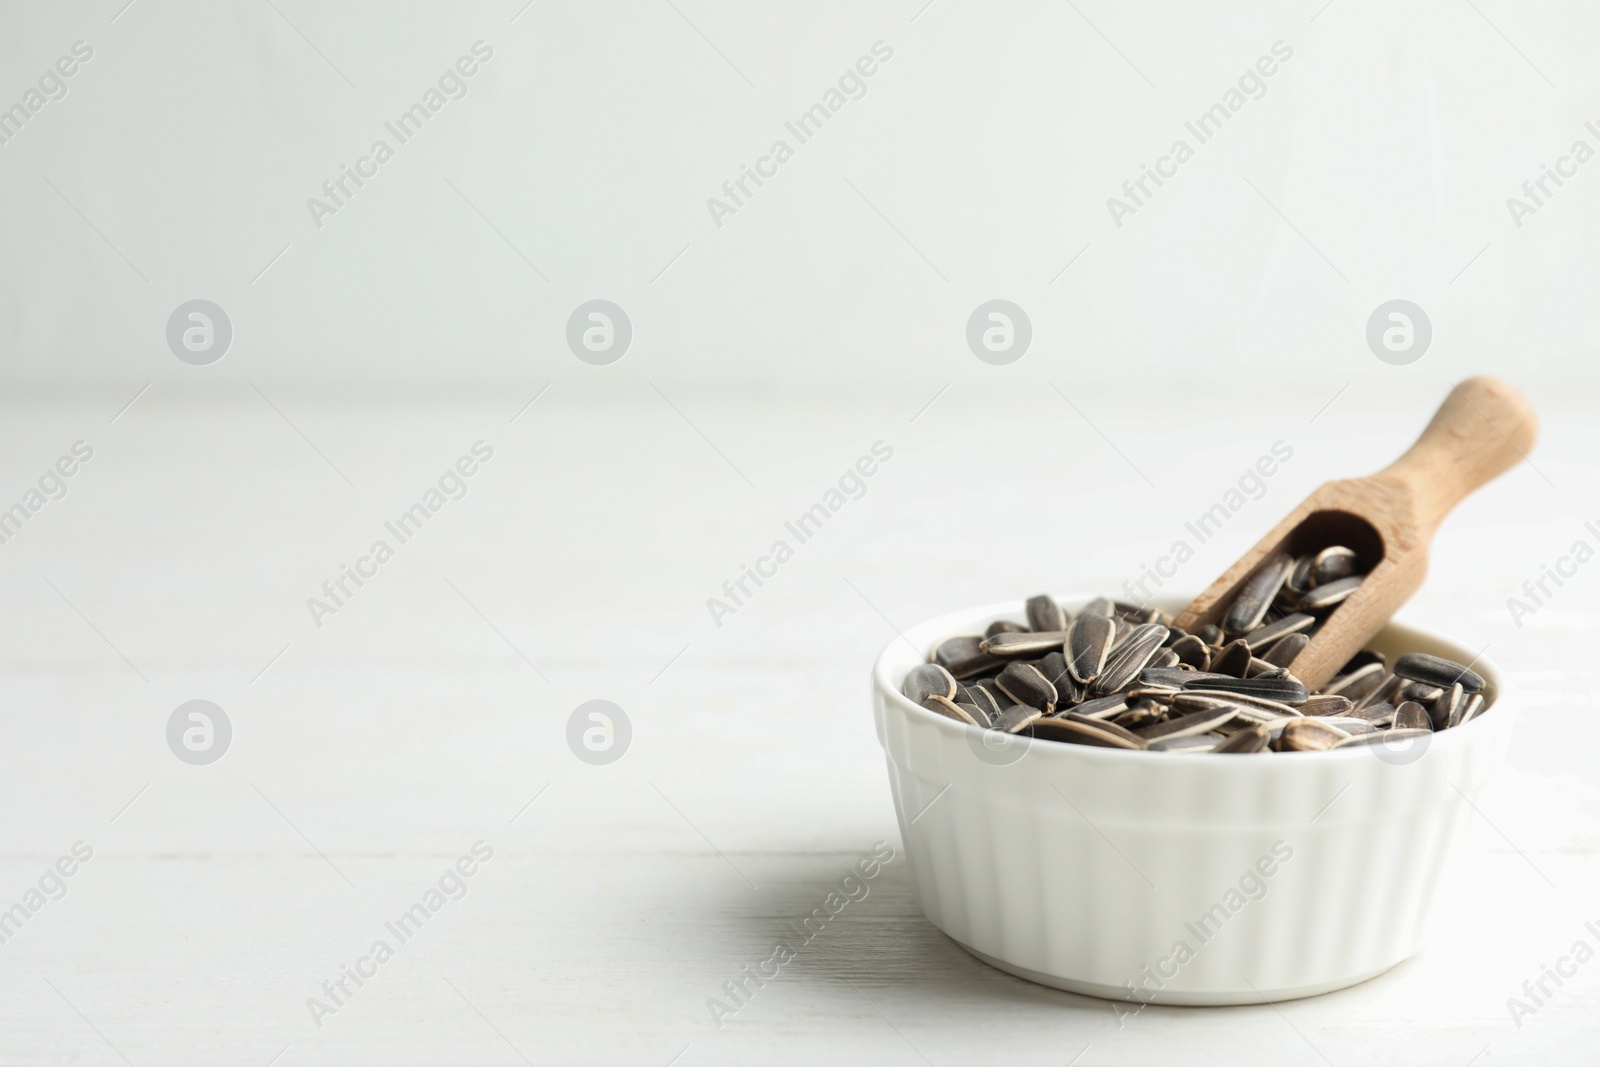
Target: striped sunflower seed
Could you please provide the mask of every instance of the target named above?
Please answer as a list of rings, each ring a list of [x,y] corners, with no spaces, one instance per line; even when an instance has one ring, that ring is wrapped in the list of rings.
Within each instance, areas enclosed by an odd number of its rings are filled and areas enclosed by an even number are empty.
[[[1313,696],[1297,707],[1302,715],[1320,717],[1347,715],[1354,707],[1354,703],[1347,697],[1322,693]]]
[[[1109,719],[1128,710],[1128,698],[1122,694],[1117,694],[1084,701],[1071,709],[1072,713],[1083,719]]]
[[[1233,634],[1245,633],[1259,626],[1266,612],[1282,587],[1293,565],[1292,557],[1280,552],[1271,556],[1246,580],[1230,606],[1222,622],[1224,630]]]
[[[1144,685],[1183,687],[1194,680],[1209,678],[1214,679],[1227,679],[1231,676],[1218,673],[1187,670],[1180,668],[1162,668],[1151,666],[1141,671],[1139,675],[1139,684]]]
[[[1055,718],[1063,719],[1096,728],[1130,742],[1136,742],[1143,746],[1143,739],[1111,721],[1086,719],[1071,711]]]
[[[1249,646],[1241,639],[1230,642],[1212,657],[1211,671],[1217,674],[1242,678],[1248,668],[1251,658]]]
[[[1032,664],[1014,662],[1006,666],[996,678],[996,684],[1003,693],[1018,703],[1038,710],[1041,714],[1049,712],[1059,698],[1056,689],[1038,668]]]
[[[1214,624],[1206,624],[1195,630],[1194,635],[1202,640],[1210,647],[1219,649],[1223,646],[1226,635],[1220,627]]]
[[[984,637],[992,637],[1000,633],[1007,633],[1026,632],[1026,627],[1013,621],[1004,619],[991,622],[985,631]]]
[[[1115,613],[1114,604],[1112,599],[1101,597],[1090,601],[1083,609],[1084,613],[1096,614],[1111,618]]]
[[[1314,616],[1303,613],[1294,613],[1260,626],[1241,637],[1253,654],[1257,653],[1281,638],[1310,628],[1316,621]]]
[[[1458,723],[1464,712],[1467,699],[1465,691],[1459,683],[1455,683],[1442,692],[1440,697],[1428,706],[1431,724],[1434,730],[1448,729],[1453,716]]]
[[[1165,669],[1175,669],[1180,662],[1179,657],[1168,648],[1158,648],[1148,662],[1150,667]]]
[[[1266,749],[1272,738],[1271,732],[1259,725],[1253,725],[1247,728],[1238,730],[1212,750],[1219,753],[1238,754],[1258,753]]]
[[[1252,657],[1245,671],[1245,678],[1258,678],[1281,679],[1289,677],[1289,673],[1286,667],[1277,666],[1263,659]]]
[[[1029,629],[1040,632],[1065,631],[1069,620],[1060,605],[1050,596],[1042,594],[1028,599],[1025,603],[1025,610]]]
[[[1325,585],[1319,585],[1299,598],[1298,607],[1303,611],[1317,611],[1332,607],[1343,602],[1358,589],[1364,580],[1364,576],[1357,575],[1333,581]]]
[[[1288,576],[1285,581],[1284,591],[1298,595],[1307,591],[1312,587],[1315,558],[1309,555],[1299,557],[1291,568]]]
[[[1441,657],[1419,653],[1406,653],[1397,660],[1394,667],[1395,674],[1410,681],[1420,682],[1443,690],[1458,682],[1468,694],[1475,693],[1484,688],[1484,679],[1466,666]]]
[[[999,701],[987,687],[979,685],[967,687],[966,691],[969,698],[969,702],[983,712],[985,719],[991,722],[998,717],[1002,709]]]
[[[1017,704],[1003,710],[993,722],[993,727],[1006,733],[1015,734],[1020,733],[1041,719],[1042,713],[1039,709],[1022,704]]]
[[[1110,657],[1089,691],[1095,695],[1106,695],[1121,689],[1132,683],[1159,648],[1167,633],[1166,627],[1158,623],[1140,625]]]
[[[1186,690],[1220,691],[1224,693],[1260,697],[1291,705],[1301,704],[1311,695],[1302,683],[1292,678],[1280,679],[1259,677],[1252,679],[1200,679],[1185,686]]]
[[[1413,701],[1421,703],[1431,703],[1437,700],[1444,694],[1444,690],[1417,682],[1408,682],[1397,694],[1401,701]]]
[[[1057,716],[1041,719],[1032,724],[1032,736],[1037,739],[1100,747],[1133,750],[1141,750],[1147,747],[1141,739],[1124,737],[1125,731],[1113,732],[1107,728],[1110,724],[1095,720],[1082,720]]]
[[[1284,727],[1279,741],[1282,751],[1320,751],[1330,749],[1346,740],[1348,735],[1319,718],[1302,718],[1291,721]]]
[[[1003,660],[983,650],[981,645],[984,638],[973,636],[956,636],[943,641],[935,650],[934,662],[942,667],[958,680],[968,679],[997,669],[1003,664]]]
[[[1148,742],[1169,738],[1193,736],[1208,733],[1232,720],[1236,713],[1231,708],[1211,711],[1201,711],[1175,717],[1137,730],[1137,734]]]
[[[1128,710],[1107,720],[1097,720],[1132,731],[1159,722],[1164,716],[1164,708],[1149,699],[1130,700]]]
[[[912,668],[907,674],[902,686],[902,693],[914,702],[920,704],[924,703],[927,697],[936,695],[947,700],[956,694],[957,682],[945,668],[933,663],[925,663]]]
[[[1368,663],[1352,670],[1347,668],[1347,672],[1336,678],[1321,691],[1327,695],[1343,695],[1357,703],[1382,685],[1387,673],[1383,663]]]
[[[960,705],[940,695],[931,694],[921,703],[924,707],[959,722],[971,725],[987,725],[977,715],[972,714],[978,710],[974,707]]]
[[[1356,702],[1357,708],[1368,707],[1383,703],[1394,703],[1400,690],[1405,684],[1404,680],[1395,675],[1391,674],[1384,679],[1382,684],[1361,700]]]
[[[1408,700],[1397,706],[1394,724],[1394,729],[1406,729],[1433,730],[1432,724],[1428,711],[1423,705],[1413,700]]]
[[[1063,631],[1039,632],[1003,632],[985,639],[980,646],[983,650],[999,657],[1011,658],[1040,655],[1062,649],[1067,635]]]
[[[1261,659],[1274,665],[1288,667],[1312,639],[1308,634],[1302,632],[1289,635],[1275,642],[1261,654]]]
[[[1387,727],[1394,724],[1397,712],[1396,707],[1388,702],[1355,707],[1343,717],[1363,719],[1371,723],[1376,727]]]
[[[1200,671],[1205,671],[1209,669],[1211,654],[1209,646],[1196,635],[1183,635],[1167,646],[1179,662]]]
[[[1110,617],[1086,610],[1073,621],[1067,644],[1068,662],[1072,677],[1085,686],[1094,682],[1104,667],[1111,648],[1115,627]]]
[[[1301,712],[1290,706],[1273,700],[1239,694],[1185,690],[1174,696],[1171,704],[1173,711],[1180,714],[1226,706],[1235,708],[1238,715],[1257,721],[1268,718],[1287,718],[1300,717]]]
[[[1471,721],[1483,712],[1486,703],[1482,694],[1473,694],[1469,698],[1457,725],[1461,725]]]
[[[1315,555],[1312,567],[1313,586],[1318,587],[1355,575],[1358,569],[1358,562],[1356,554],[1353,550],[1343,546],[1330,546]]]

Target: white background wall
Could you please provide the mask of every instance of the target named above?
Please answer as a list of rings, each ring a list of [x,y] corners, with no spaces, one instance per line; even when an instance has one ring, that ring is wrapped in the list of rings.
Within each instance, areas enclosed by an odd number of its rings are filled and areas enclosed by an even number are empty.
[[[90,5],[8,5],[0,10],[0,105],[15,103],[79,39],[95,55],[0,155],[0,376],[6,383],[108,387],[229,383],[358,390],[447,384],[673,382],[741,388],[1006,383],[1087,376],[1130,388],[1258,373],[1335,384],[1355,378],[1441,382],[1484,368],[1569,387],[1593,382],[1592,235],[1600,215],[1600,163],[1587,167],[1519,230],[1505,200],[1567,149],[1600,110],[1593,51],[1600,15],[1580,4],[1306,2],[1293,4],[812,3],[781,6],[678,2],[395,5],[114,0]],[[1104,202],[1280,39],[1295,55],[1146,209],[1116,228]],[[480,39],[495,57],[337,216],[315,227],[305,202]],[[745,208],[718,229],[705,202],[880,39],[894,58]],[[1396,296],[1419,302],[1434,320],[1435,345],[1419,364],[1398,370],[1376,362],[1361,339],[1371,309]],[[991,296],[1016,300],[1034,320],[1033,351],[1004,371],[978,364],[962,341],[970,310]],[[602,370],[575,361],[561,340],[568,313],[595,296],[619,302],[634,320],[635,343],[622,362]],[[222,363],[198,369],[174,361],[162,338],[170,311],[197,296],[218,302],[234,322],[234,345]]]

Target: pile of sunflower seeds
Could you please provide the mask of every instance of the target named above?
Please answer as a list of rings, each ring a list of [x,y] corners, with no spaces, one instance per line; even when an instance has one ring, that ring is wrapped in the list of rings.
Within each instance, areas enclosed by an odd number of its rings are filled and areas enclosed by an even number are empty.
[[[930,661],[909,671],[902,692],[914,702],[962,723],[1060,742],[1152,751],[1241,753],[1321,750],[1413,738],[1466,723],[1485,709],[1484,679],[1466,666],[1439,657],[1409,652],[1389,665],[1382,653],[1360,651],[1321,692],[1313,693],[1286,669],[1330,611],[1361,584],[1353,551],[1333,548],[1305,557],[1272,556],[1252,575],[1223,616],[1223,626],[1207,625],[1187,634],[1162,612],[1102,598],[1089,602],[1075,619],[1048,595],[1035,596],[1026,602],[1027,624],[997,620],[984,633],[951,637],[938,646]]]

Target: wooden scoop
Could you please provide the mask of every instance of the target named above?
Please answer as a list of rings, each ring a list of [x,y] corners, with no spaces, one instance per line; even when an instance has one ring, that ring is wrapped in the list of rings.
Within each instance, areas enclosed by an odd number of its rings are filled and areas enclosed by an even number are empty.
[[[1416,442],[1388,468],[1367,477],[1328,482],[1313,493],[1187,607],[1176,619],[1176,625],[1190,632],[1209,623],[1221,625],[1238,592],[1253,575],[1270,567],[1279,553],[1299,556],[1339,544],[1353,550],[1367,576],[1356,591],[1337,606],[1288,669],[1312,691],[1319,689],[1381,630],[1396,610],[1420,587],[1426,574],[1428,549],[1437,526],[1461,499],[1524,459],[1537,437],[1537,418],[1525,397],[1511,385],[1490,377],[1473,377],[1455,386]]]

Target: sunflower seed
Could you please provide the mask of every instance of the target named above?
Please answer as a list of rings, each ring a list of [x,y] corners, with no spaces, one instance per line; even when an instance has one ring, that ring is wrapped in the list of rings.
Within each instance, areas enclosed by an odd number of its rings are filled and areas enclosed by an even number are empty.
[[[1324,693],[1313,696],[1297,707],[1301,714],[1307,716],[1323,717],[1347,715],[1354,707],[1353,702],[1347,697],[1336,695],[1329,695]]]
[[[993,722],[994,728],[1010,734],[1019,733],[1042,718],[1042,713],[1039,709],[1018,703],[1003,710]]]
[[[977,705],[958,701],[956,705],[972,719],[974,725],[987,729],[993,724],[993,719],[984,709]]]
[[[1166,738],[1192,736],[1207,733],[1233,719],[1236,713],[1231,709],[1201,711],[1179,716],[1138,730],[1137,734],[1148,742]]]
[[[1341,546],[1332,546],[1324,549],[1315,556],[1312,567],[1312,584],[1317,587],[1354,575],[1358,569],[1356,553],[1351,549]]]
[[[1397,660],[1394,667],[1394,673],[1404,678],[1442,689],[1458,682],[1468,694],[1476,693],[1484,687],[1485,683],[1482,677],[1461,664],[1436,656],[1418,653],[1406,653]]]
[[[1072,713],[1083,719],[1108,719],[1128,710],[1128,698],[1124,695],[1118,694],[1092,699],[1081,703],[1071,709]]]
[[[1130,735],[1123,736],[1127,731],[1112,732],[1104,722],[1061,717],[1043,718],[1032,724],[1032,737],[1039,739],[1100,747],[1137,750],[1147,747],[1142,740]]]
[[[956,681],[944,667],[931,663],[925,663],[912,668],[907,674],[902,686],[902,693],[916,703],[922,704],[928,696],[936,695],[947,699],[955,695],[957,686]]]
[[[1133,681],[1158,649],[1167,632],[1166,626],[1156,623],[1140,625],[1126,640],[1123,647],[1110,656],[1091,689],[1095,695],[1105,695],[1123,688]]]
[[[1200,679],[1185,686],[1186,690],[1222,691],[1226,694],[1236,694],[1261,697],[1291,705],[1299,704],[1308,699],[1310,694],[1303,684],[1291,678],[1275,679],[1260,677],[1251,679]]]
[[[1357,590],[1364,580],[1364,576],[1357,575],[1336,580],[1325,585],[1320,585],[1299,598],[1298,605],[1301,610],[1308,611],[1322,610],[1341,603]]]
[[[1236,732],[1226,740],[1220,743],[1213,751],[1220,753],[1239,754],[1257,753],[1265,749],[1271,739],[1271,733],[1262,726],[1254,725]]]
[[[1219,626],[1212,624],[1207,624],[1194,631],[1194,635],[1213,648],[1221,648],[1224,642],[1225,636],[1224,632]]]
[[[1283,730],[1279,743],[1283,751],[1319,751],[1329,749],[1344,741],[1349,735],[1317,718],[1301,718],[1288,723]]]
[[[1115,613],[1113,601],[1108,598],[1101,597],[1092,600],[1084,606],[1083,612],[1108,617],[1112,617]]]
[[[1481,694],[1474,694],[1467,699],[1466,706],[1457,725],[1462,725],[1471,721],[1482,713],[1487,704]]]
[[[1143,739],[1124,728],[1111,721],[1094,719],[1086,719],[1071,711],[1057,718],[1075,722],[1092,728],[1096,728],[1127,741],[1136,742],[1143,746]]]
[[[1284,591],[1298,595],[1310,589],[1313,584],[1313,573],[1315,556],[1304,555],[1295,559],[1285,580]]]
[[[974,708],[969,709],[937,694],[928,696],[922,703],[924,707],[959,722],[971,725],[985,725],[978,716],[972,713],[978,710]]]
[[[1289,718],[1300,717],[1301,713],[1296,709],[1280,702],[1247,695],[1186,690],[1174,696],[1172,703],[1173,711],[1180,714],[1226,706],[1235,708],[1238,715],[1257,721],[1272,718]]]
[[[997,656],[1012,658],[1042,654],[1062,649],[1067,634],[1061,631],[1047,632],[1010,632],[997,634],[984,640],[980,647],[985,651]]]
[[[1128,710],[1107,720],[1096,720],[1131,731],[1159,722],[1164,716],[1164,708],[1147,699],[1130,701]]]
[[[1402,687],[1397,695],[1401,701],[1413,701],[1421,703],[1431,703],[1439,699],[1443,695],[1444,690],[1417,682],[1409,682]]]
[[[1256,678],[1282,679],[1288,677],[1289,673],[1286,667],[1280,667],[1259,658],[1252,657],[1246,668],[1244,676],[1251,679]]]
[[[1316,622],[1315,617],[1304,613],[1294,613],[1260,626],[1246,634],[1241,638],[1253,653],[1265,648],[1281,638],[1309,628]]]
[[[1371,723],[1376,727],[1387,727],[1394,723],[1397,711],[1394,705],[1387,703],[1379,703],[1370,705],[1365,705],[1354,708],[1343,717],[1363,719]]]
[[[1029,628],[1039,632],[1065,631],[1068,620],[1061,606],[1052,598],[1047,595],[1039,595],[1028,599],[1025,603],[1025,611]]]
[[[1369,663],[1353,669],[1347,666],[1346,672],[1329,683],[1322,691],[1326,695],[1342,695],[1358,702],[1377,688],[1383,683],[1386,673],[1384,665],[1380,663]]]
[[[1282,587],[1293,565],[1293,560],[1286,554],[1280,552],[1268,557],[1242,585],[1228,609],[1222,621],[1224,630],[1232,634],[1241,634],[1259,627],[1265,614]]]
[[[971,703],[979,708],[991,722],[1002,710],[1000,701],[988,687],[979,685],[967,687],[967,693],[970,698],[967,702]]]
[[[1310,641],[1310,637],[1304,632],[1289,635],[1273,643],[1261,656],[1264,661],[1279,666],[1288,667]]]
[[[1176,668],[1180,661],[1177,656],[1169,648],[1159,648],[1149,660],[1149,666],[1164,669],[1171,669]]]
[[[1432,724],[1428,711],[1418,702],[1408,699],[1397,707],[1394,723],[1394,729],[1413,729],[1432,730]]]
[[[975,636],[956,636],[943,641],[935,650],[934,662],[945,669],[957,680],[971,678],[997,668],[1005,662],[982,649],[981,642],[985,639]]]
[[[1073,621],[1066,647],[1071,674],[1079,682],[1086,685],[1094,681],[1105,666],[1115,631],[1115,626],[1109,617],[1086,610]]]
[[[1161,668],[1150,666],[1140,672],[1139,681],[1140,685],[1173,686],[1181,688],[1191,681],[1208,678],[1215,679],[1228,679],[1229,676],[1218,673],[1187,670],[1180,668]]]
[[[1355,703],[1358,709],[1384,703],[1393,703],[1397,697],[1399,691],[1405,684],[1404,680],[1392,674],[1385,678],[1381,684],[1368,695]]]
[[[1222,648],[1221,651],[1212,656],[1211,671],[1217,674],[1242,678],[1252,657],[1248,645],[1242,640],[1235,640]]]
[[[1000,690],[1019,704],[1026,705],[1045,713],[1052,709],[1058,698],[1056,689],[1037,667],[1031,664],[1014,662],[1006,666],[995,679]]]
[[[1026,627],[1010,620],[997,620],[989,624],[984,633],[985,638],[992,637],[1000,633],[1007,633],[1026,632]]]
[[[1211,653],[1205,642],[1195,635],[1183,635],[1167,646],[1179,662],[1204,672],[1209,669]]]

